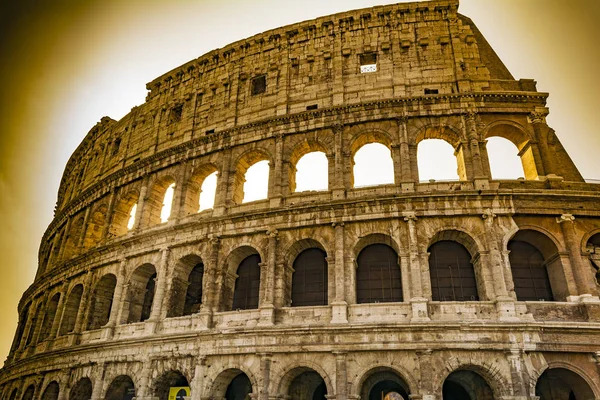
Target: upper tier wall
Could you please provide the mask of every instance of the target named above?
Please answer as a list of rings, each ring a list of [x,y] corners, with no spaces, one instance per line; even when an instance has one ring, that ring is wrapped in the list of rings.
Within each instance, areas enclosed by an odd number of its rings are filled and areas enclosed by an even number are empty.
[[[346,12],[271,30],[206,54],[171,71],[149,83],[147,101],[119,121],[105,117],[90,132],[72,156],[65,170],[58,194],[57,210],[63,209],[70,200],[94,183],[127,166],[161,151],[199,137],[268,119],[305,111],[386,99],[405,98],[434,93],[445,94],[490,91],[536,91],[532,80],[515,81],[470,20],[457,14],[458,2],[451,0],[390,5]],[[360,73],[361,56],[366,54],[376,55],[377,72]],[[256,77],[265,76],[265,92],[253,94],[252,87]]]

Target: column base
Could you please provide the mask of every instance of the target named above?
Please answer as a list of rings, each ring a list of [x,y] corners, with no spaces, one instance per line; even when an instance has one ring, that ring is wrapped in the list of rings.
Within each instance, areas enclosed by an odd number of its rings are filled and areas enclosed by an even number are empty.
[[[146,320],[145,323],[144,330],[145,334],[150,335],[156,333],[158,326],[158,321],[156,320]]]
[[[428,302],[428,298],[411,298],[410,301],[412,311],[411,322],[426,322],[431,320],[428,313],[428,308],[427,306]]]
[[[205,309],[200,311],[199,316],[200,323],[195,326],[195,328],[202,330],[207,329],[211,329],[213,326],[213,314],[212,310],[209,310]]]
[[[260,306],[259,311],[260,316],[257,326],[265,327],[266,326],[273,326],[275,317],[275,307],[271,304]]]
[[[343,189],[333,189],[332,192],[332,199],[334,200],[345,199],[346,195],[346,191]]]
[[[485,190],[489,189],[489,181],[486,176],[486,178],[474,178],[474,182],[473,180],[475,190]]]
[[[333,324],[344,324],[348,323],[347,308],[348,304],[344,301],[340,301],[338,302],[331,302],[332,317],[331,322]]]
[[[412,181],[408,181],[410,182],[401,182],[400,187],[402,193],[414,192],[415,190],[415,183]]]
[[[102,330],[100,335],[102,340],[109,340],[113,338],[114,334],[115,326],[113,325],[108,325],[110,326],[105,326],[101,328]]]
[[[496,310],[499,321],[508,322],[517,322],[521,320],[517,315],[515,304],[514,300],[510,296],[502,297],[499,296],[496,300]]]

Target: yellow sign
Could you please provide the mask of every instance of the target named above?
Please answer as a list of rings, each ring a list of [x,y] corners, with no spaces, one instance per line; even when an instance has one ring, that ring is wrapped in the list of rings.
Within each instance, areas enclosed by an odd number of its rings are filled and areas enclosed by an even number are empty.
[[[169,392],[169,396],[168,399],[171,400],[184,400],[184,397],[189,397],[190,395],[190,388],[188,387],[171,387]]]

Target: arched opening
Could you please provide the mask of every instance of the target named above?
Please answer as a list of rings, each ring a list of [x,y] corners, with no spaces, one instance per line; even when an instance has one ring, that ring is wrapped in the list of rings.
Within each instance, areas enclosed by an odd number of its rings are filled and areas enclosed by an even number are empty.
[[[106,274],[99,280],[94,289],[93,296],[90,297],[90,310],[87,325],[88,330],[98,329],[108,323],[111,311],[114,293],[117,281],[116,276],[112,274]]]
[[[509,258],[516,296],[518,301],[553,301],[558,297],[564,299],[568,294],[562,264],[556,246],[548,237],[541,233],[533,230],[521,230],[508,242]]]
[[[16,389],[13,389],[10,395],[9,400],[16,400],[18,393],[18,388],[14,388]]]
[[[292,182],[292,192],[315,191],[323,191],[328,189],[328,160],[326,154],[321,151],[315,151],[303,155],[297,162],[295,165],[295,178]]]
[[[181,258],[175,266],[173,278],[171,281],[171,288],[170,299],[167,314],[168,318],[194,314],[198,312],[202,303],[202,290],[204,270],[204,265],[202,259],[196,255],[192,254]]]
[[[369,374],[362,384],[360,393],[361,399],[376,400],[400,400],[400,398],[404,400],[409,400],[410,391],[408,386],[404,380],[393,370],[385,368],[377,368],[372,371]]]
[[[286,394],[290,400],[325,400],[327,395],[327,387],[324,380],[319,373],[309,368],[297,368],[287,374],[289,375],[285,380],[290,382]]]
[[[587,382],[581,376],[574,372],[564,368],[552,368],[546,370],[540,377],[537,382],[534,395],[539,396],[540,400],[583,400],[594,399],[595,395]]]
[[[42,395],[41,400],[57,400],[59,395],[59,386],[57,382],[56,381],[52,381],[52,382],[48,384]]]
[[[18,324],[15,336],[16,339],[12,351],[19,348],[24,336],[25,330],[26,325],[29,318],[30,318],[30,314],[31,302],[28,302],[23,308],[20,315]]]
[[[21,398],[21,400],[33,400],[35,392],[35,386],[33,385],[29,385]],[[14,393],[15,393],[15,397],[16,395],[16,388]]]
[[[128,310],[127,323],[131,323],[142,322],[146,320],[150,317],[155,290],[155,280],[157,276],[155,268],[152,264],[144,264],[136,269],[132,275],[129,284],[128,303]]]
[[[491,173],[493,179],[513,179],[524,178],[525,175],[517,146],[509,140],[502,137],[489,137],[486,144],[486,148],[490,165]]]
[[[247,400],[252,392],[252,385],[247,375],[243,373],[241,373],[232,379],[226,390],[225,395],[225,400]]]
[[[84,239],[83,245],[84,249],[89,249],[95,246],[99,243],[102,238],[103,229],[105,224],[106,218],[107,209],[106,205],[102,204],[96,208],[96,210],[92,213],[89,221],[87,227]]]
[[[430,254],[429,259],[429,266],[431,282],[432,298],[433,301],[475,301],[479,300],[477,286],[473,264],[471,262],[471,255],[467,249],[461,244],[450,240],[440,240],[431,245],[428,250]]]
[[[160,217],[160,222],[163,223],[167,222],[171,215],[173,200],[175,185],[175,183],[171,183],[167,188],[163,197],[163,199]]]
[[[111,236],[119,236],[127,234],[129,230],[133,229],[135,222],[135,217],[137,209],[137,205],[139,194],[137,191],[131,191],[122,196],[119,200],[115,202],[116,206],[114,208],[110,230]]]
[[[75,325],[80,305],[82,295],[83,291],[83,285],[78,283],[71,291],[67,298],[64,308],[61,324],[59,331],[59,335],[64,335],[73,332]]]
[[[460,172],[456,153],[454,148],[448,141],[441,139],[432,138],[419,141],[417,149],[417,160],[419,180],[424,183],[431,180],[442,181],[447,181],[466,180],[466,174]]]
[[[89,378],[85,377],[77,381],[70,391],[69,396],[69,400],[88,400],[92,398],[92,383]]]
[[[291,303],[292,307],[328,305],[328,269],[325,252],[318,248],[311,248],[303,251],[295,258],[293,265]]]
[[[600,233],[596,233],[587,241],[586,248],[588,252],[595,277],[596,282],[600,287]]]
[[[38,304],[36,311],[33,315],[33,319],[30,325],[30,327],[28,333],[27,332],[26,346],[28,346],[33,343],[33,338],[36,327],[41,321],[43,317],[43,304]]]
[[[252,254],[244,259],[238,266],[233,297],[233,302],[232,309],[235,310],[239,309],[243,310],[248,309],[254,309],[258,308],[260,281],[260,266],[261,260],[259,254]]]
[[[183,400],[189,398],[190,394],[190,387],[187,379],[180,371],[168,371],[160,376],[153,385],[154,396],[160,400],[170,400],[168,399]]]
[[[58,305],[60,298],[60,293],[56,293],[51,299],[48,303],[46,311],[38,339],[38,343],[48,338],[49,337],[56,314]]]
[[[105,400],[132,400],[135,396],[135,387],[133,382],[129,376],[124,375],[120,375],[113,380],[107,390],[105,396]]]
[[[359,254],[357,258],[356,283],[356,299],[357,303],[399,302],[403,301],[401,273],[398,256],[395,250],[388,245],[376,243],[366,246]]]
[[[445,380],[442,389],[442,400],[492,400],[494,399],[492,390],[484,378],[475,372],[468,370],[459,370],[451,373]]]
[[[367,143],[359,148],[354,154],[353,161],[353,188],[390,184],[394,184],[394,167],[390,149],[385,145],[381,143]]]
[[[486,147],[493,179],[514,179],[520,177],[524,177],[529,180],[537,179],[538,175],[537,169],[529,137],[522,129],[512,124],[506,123],[497,123],[489,129],[485,136],[487,140]]]
[[[251,165],[247,170],[244,176],[245,180],[243,184],[243,196],[242,203],[266,199],[268,196],[268,187],[269,161],[263,160]]]
[[[199,211],[202,211],[214,208],[218,174],[217,170],[206,177],[202,183],[200,190],[199,199]]]

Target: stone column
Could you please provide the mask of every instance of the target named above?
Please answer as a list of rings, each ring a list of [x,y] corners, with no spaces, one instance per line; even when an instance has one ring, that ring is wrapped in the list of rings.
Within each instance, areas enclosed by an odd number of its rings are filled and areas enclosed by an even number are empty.
[[[217,290],[216,284],[218,264],[218,256],[220,245],[220,241],[218,236],[211,236],[209,239],[209,256],[204,264],[203,290],[202,297],[202,302],[200,312],[200,316],[205,328],[211,328],[213,312],[218,311]]]
[[[152,307],[148,323],[146,325],[148,331],[154,332],[157,322],[160,318],[160,316],[164,307],[165,299],[165,289],[169,275],[168,266],[168,262],[170,250],[169,248],[163,248],[161,251],[161,258],[157,275],[156,290],[152,304]]]
[[[142,220],[142,217],[144,213],[144,209],[146,204],[147,196],[148,185],[149,175],[144,177],[143,182],[141,187],[136,210],[134,225],[132,231],[137,231],[145,227],[141,224]]]
[[[55,339],[60,325],[61,325],[62,319],[64,312],[65,297],[67,296],[68,284],[67,282],[63,282],[61,286],[59,300],[50,331],[48,339]]]
[[[556,221],[560,224],[563,235],[565,246],[568,250],[574,279],[576,284],[578,296],[580,300],[599,300],[596,294],[595,280],[588,261],[581,256],[580,243],[579,237],[575,230],[574,222],[575,218],[572,214],[562,214]]]
[[[135,395],[135,399],[140,400],[155,400],[152,396],[152,382],[151,384],[152,366],[153,363],[149,356],[139,362],[141,362],[143,366],[141,371],[139,383],[136,384],[135,388],[136,392]]]
[[[333,352],[336,358],[336,380],[335,391],[336,389],[335,398],[337,400],[344,400],[348,399],[347,386],[348,377],[347,374],[347,352]]]
[[[509,362],[513,390],[514,396],[518,397],[522,397],[526,398],[528,395],[527,386],[523,374],[524,374],[525,366],[522,357],[522,350],[514,348],[507,351],[507,358]]]
[[[28,316],[23,332],[21,340],[17,349],[15,351],[20,352],[25,348],[28,336],[30,331],[36,327],[32,325],[36,316],[40,302],[34,300],[31,304],[28,314]]]
[[[202,390],[204,373],[206,362],[206,357],[201,355],[197,356],[197,362],[195,366],[194,377],[190,383],[190,400],[202,400]]]
[[[85,211],[84,218],[81,231],[80,236],[77,240],[76,246],[78,250],[78,252],[81,252],[84,247],[89,221],[91,210],[91,206],[88,206]]]
[[[258,400],[269,400],[270,371],[271,363],[271,354],[265,353],[259,353],[258,356],[260,356],[261,383],[259,390],[258,391]]]
[[[488,179],[484,172],[485,170],[482,161],[479,145],[479,135],[477,125],[478,116],[477,112],[468,112],[463,115],[463,124],[465,128],[465,132],[468,139],[473,169],[473,177],[475,180],[484,179]]]
[[[419,250],[416,224],[417,218],[414,211],[406,211],[403,213],[405,222],[407,222],[408,234],[408,246],[409,254],[408,258],[409,264],[409,271],[410,292],[409,290],[410,297],[406,300],[410,301],[412,309],[412,314],[411,321],[415,322],[424,321],[429,321],[427,304],[428,300],[424,295],[423,286],[423,269],[419,259]]]
[[[396,119],[398,125],[400,146],[399,156],[400,160],[400,179],[402,192],[410,192],[414,191],[415,180],[413,175],[409,143],[408,140],[408,133],[407,124],[408,118],[405,116]]]
[[[91,380],[93,381],[92,390],[91,400],[99,400],[103,399],[103,392],[104,380],[105,366],[104,362],[100,361],[94,368],[93,375]]]
[[[117,191],[116,188],[112,188],[110,195],[108,204],[107,211],[103,228],[101,240],[106,240],[108,237],[110,231],[110,227],[112,222],[112,217],[114,213],[114,209],[116,200],[116,195]]]
[[[36,315],[40,317],[37,319],[36,324],[33,328],[34,329],[31,344],[33,349],[38,342],[43,322],[46,312],[48,305],[48,294],[46,293],[40,301],[39,304],[40,309],[36,311]]]
[[[266,232],[269,237],[268,254],[268,259],[267,263],[261,263],[261,286],[264,285],[264,289],[261,290],[262,294],[262,300],[260,306],[260,320],[259,325],[264,326],[269,326],[274,324],[274,279],[277,256],[277,247],[278,233],[276,229],[272,229]],[[263,268],[262,264],[265,264]],[[264,274],[262,273],[264,268]]]
[[[430,348],[425,350],[420,350],[416,352],[418,358],[419,372],[421,377],[420,382],[420,395],[425,399],[433,399],[434,397],[433,380],[429,378],[428,374],[433,371],[432,358],[432,354],[433,352]]]
[[[186,168],[184,166],[184,171],[181,175],[179,183],[176,181],[173,194],[171,212],[169,218],[168,217],[169,222],[178,220],[184,216],[183,212],[184,208],[185,196],[184,196],[187,185],[187,176],[185,173]]]
[[[331,323],[347,323],[347,304],[345,296],[346,287],[344,253],[344,222],[336,222],[332,224],[335,231],[335,293],[334,300],[331,304],[332,308],[332,318]]]
[[[542,139],[543,139],[544,128],[547,127],[545,119],[547,112],[542,112],[534,111],[528,115],[528,120],[534,131],[536,147],[531,149],[534,150],[534,157],[536,161],[536,165],[538,168],[538,175],[543,176],[552,173],[553,169],[549,162],[549,156],[547,147]]]
[[[283,134],[278,132],[275,136],[275,155],[274,166],[272,164],[269,179],[269,185],[268,196],[271,208],[281,206],[282,200],[282,189],[283,163]]]
[[[334,135],[334,173],[333,180],[330,178],[331,185],[330,190],[332,189],[333,199],[341,199],[345,198],[346,186],[346,177],[344,171],[343,137],[344,133],[344,128],[342,124],[338,124],[333,126],[332,130]]]
[[[220,167],[220,171],[218,175],[215,200],[214,205],[213,214],[217,216],[225,214],[227,208],[229,204],[229,198],[231,191],[230,184],[231,155],[231,148],[228,146],[224,146],[221,154],[222,158],[222,162]]]
[[[80,334],[86,321],[86,315],[89,311],[89,305],[90,293],[92,290],[91,284],[92,280],[92,273],[88,269],[87,273],[86,278],[84,282],[84,286],[82,295],[79,306],[77,315],[76,320],[74,325],[73,334],[77,335]]]
[[[111,338],[115,327],[121,320],[121,316],[123,312],[123,300],[122,302],[123,293],[126,289],[126,282],[125,284],[127,260],[122,258],[117,275],[117,281],[113,297],[109,320],[103,329],[103,333],[102,336],[108,339]]]
[[[64,253],[68,236],[69,236],[72,219],[73,218],[69,217],[65,225],[65,228],[61,237],[59,241],[57,241],[59,246],[59,251],[58,256],[54,259],[54,263],[60,262],[60,261],[64,259]]]

